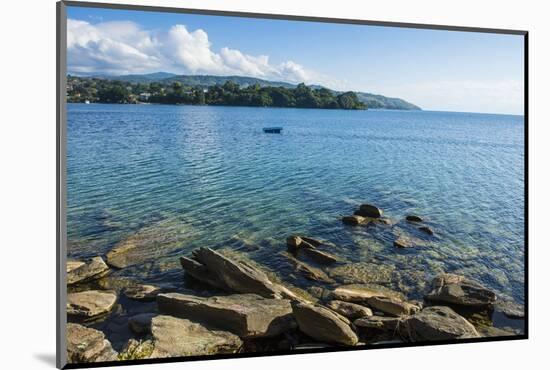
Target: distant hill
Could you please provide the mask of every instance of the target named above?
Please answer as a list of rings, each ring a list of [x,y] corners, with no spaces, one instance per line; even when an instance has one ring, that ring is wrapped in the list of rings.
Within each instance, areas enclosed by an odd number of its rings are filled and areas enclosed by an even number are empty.
[[[169,84],[177,81],[188,86],[200,86],[205,87],[218,85],[222,85],[229,80],[243,87],[257,84],[262,87],[276,87],[295,88],[296,84],[278,81],[271,81],[253,77],[235,76],[195,75],[180,75],[164,72],[157,72],[148,74],[136,74],[115,76],[95,75],[94,77],[99,78],[129,82],[134,83],[143,83],[158,82],[164,84]],[[368,108],[375,109],[414,110],[420,110],[421,108],[411,103],[399,98],[386,97],[386,96],[363,92],[356,92],[360,101],[366,104]],[[318,85],[310,85],[311,88],[316,89],[323,87]],[[337,94],[342,92],[331,90]]]

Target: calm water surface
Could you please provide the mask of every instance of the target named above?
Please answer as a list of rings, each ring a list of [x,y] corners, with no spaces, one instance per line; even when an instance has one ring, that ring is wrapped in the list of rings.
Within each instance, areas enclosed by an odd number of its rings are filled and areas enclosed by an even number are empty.
[[[176,258],[199,246],[226,248],[241,252],[277,273],[282,280],[305,288],[318,284],[302,279],[284,254],[286,236],[297,233],[323,238],[336,244],[332,252],[346,261],[336,270],[327,270],[339,282],[368,282],[370,278],[405,292],[412,298],[420,298],[430,278],[440,271],[460,273],[476,279],[504,296],[523,303],[524,245],[524,116],[412,111],[360,111],[191,106],[68,104],[68,214],[69,258],[81,258],[104,254],[118,242],[137,233],[158,241],[158,235],[170,235],[166,244],[156,242],[155,260],[116,273],[136,280],[174,287],[182,285],[183,275]],[[410,229],[402,220],[409,213],[419,214],[436,232],[436,238],[427,238],[424,247],[398,251],[391,245],[396,233]],[[355,228],[343,226],[338,218],[351,213],[363,202],[376,204],[398,224],[393,227],[372,226]],[[283,126],[283,135],[263,134],[264,126]]]

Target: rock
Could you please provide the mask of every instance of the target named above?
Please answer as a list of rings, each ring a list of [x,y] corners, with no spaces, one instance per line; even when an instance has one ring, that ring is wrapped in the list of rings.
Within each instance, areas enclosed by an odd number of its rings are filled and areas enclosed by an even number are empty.
[[[305,278],[309,279],[309,280],[322,282],[330,284],[334,283],[334,280],[329,277],[324,271],[318,268],[309,265],[309,264],[302,262],[298,260],[288,253],[283,253],[293,264],[295,266],[296,270],[303,274]]]
[[[306,236],[301,236],[301,239],[306,242],[316,247],[323,245],[328,245],[328,243],[324,241],[314,238]]]
[[[157,301],[159,310],[164,313],[183,318],[187,318],[207,325],[232,332],[243,338],[268,337],[275,336],[295,328],[296,324],[292,316],[292,308],[289,300],[281,299],[268,299],[252,294],[238,294],[205,298],[175,293],[157,295]]]
[[[77,261],[71,260],[66,262],[66,272],[68,273],[73,270],[85,264],[85,263],[81,261]]]
[[[443,302],[458,305],[475,307],[484,306],[488,306],[494,303],[497,298],[495,293],[487,289],[478,283],[468,279],[463,276],[451,274],[441,274],[434,279],[432,283],[432,289],[425,297],[425,299],[434,302]]]
[[[359,328],[363,328],[380,330],[393,332],[397,330],[402,319],[397,317],[391,317],[379,316],[373,315],[375,316],[371,316],[360,318],[354,321],[354,325]]]
[[[181,247],[181,244],[193,236],[192,230],[184,223],[180,220],[175,218],[157,221],[140,229],[134,234],[122,240],[113,247],[106,255],[107,264],[116,268],[124,268],[157,259],[158,257],[167,255],[173,250]]]
[[[419,307],[408,302],[392,297],[386,297],[374,296],[366,299],[367,304],[374,309],[394,316],[410,315],[419,311],[421,309]]]
[[[322,300],[330,299],[332,292],[329,290],[322,287],[314,286],[312,286],[307,289],[307,291],[311,296],[316,298]]]
[[[403,300],[405,299],[403,295],[382,286],[378,286],[373,284],[353,284],[349,285],[342,285],[333,290],[330,297],[333,299],[356,303],[365,303],[369,298],[376,297],[391,297]]]
[[[242,345],[240,338],[233,334],[225,331],[210,330],[200,324],[186,319],[182,319],[169,316],[160,315],[153,318],[151,331],[154,342],[154,349],[151,358],[157,358],[222,354],[236,353]]]
[[[337,262],[337,258],[331,254],[318,250],[313,247],[301,247],[297,249],[299,255],[303,255],[316,262],[320,264],[332,264]]]
[[[415,342],[420,341],[449,340],[454,339],[477,338],[479,335],[474,326],[463,317],[459,315],[450,308],[445,306],[432,306],[424,309],[422,311],[403,320],[400,326],[400,334],[407,340]]]
[[[406,218],[407,221],[412,222],[421,222],[424,220],[420,217],[415,215],[407,215]]]
[[[367,218],[357,215],[353,215],[349,216],[344,216],[341,221],[345,224],[354,226],[361,225],[365,225],[369,223],[369,221]]]
[[[359,262],[355,263],[347,263],[329,269],[328,272],[329,276],[345,284],[368,284],[372,283],[379,284],[388,284],[392,282],[392,275],[394,267],[390,265],[386,264],[363,262]]]
[[[358,341],[358,337],[351,328],[347,321],[342,319],[340,315],[322,306],[303,303],[293,303],[293,309],[294,315],[300,330],[310,337],[321,342],[336,343],[346,345],[355,345]]]
[[[333,300],[327,303],[327,307],[349,319],[353,320],[368,316],[372,316],[373,314],[370,308],[357,304],[337,300]]]
[[[378,218],[382,216],[383,212],[380,209],[373,205],[367,204],[362,204],[359,208],[359,210],[355,212],[360,216],[374,218]]]
[[[93,319],[107,314],[112,310],[117,300],[117,294],[113,291],[106,291],[90,290],[76,293],[71,293],[67,295],[67,303],[66,307],[68,316],[76,319],[85,320]]]
[[[123,361],[130,360],[134,360],[145,359],[149,358],[152,354],[154,350],[154,346],[151,340],[139,341],[135,339],[131,338],[124,346],[118,356],[118,359]]]
[[[131,299],[142,301],[154,301],[157,295],[161,292],[161,288],[151,285],[140,284],[136,284],[131,286],[124,289],[123,292],[125,296]]]
[[[393,245],[398,248],[410,248],[414,247],[410,240],[404,237],[399,237],[394,241]]]
[[[500,312],[509,318],[514,319],[523,319],[525,316],[525,309],[523,305],[517,304],[513,302],[507,301],[500,301],[495,304],[494,311]]]
[[[434,235],[434,233],[432,229],[430,227],[426,226],[422,226],[417,229],[429,235]]]
[[[71,269],[68,262],[67,266],[67,285],[71,285],[79,283],[83,283],[98,279],[104,276],[109,272],[109,268],[106,264],[101,257],[94,257],[87,263],[83,263],[80,265],[74,264],[76,263],[71,263]]]
[[[213,286],[229,292],[246,293],[252,293],[268,298],[283,298],[298,299],[298,297],[283,286],[273,283],[265,273],[247,264],[234,261],[209,248],[200,248],[193,251],[193,259],[184,257],[180,258],[181,264],[185,271],[198,280]]]
[[[300,246],[303,241],[301,237],[296,235],[292,235],[288,237],[286,241],[289,248],[289,249],[293,251]]]
[[[151,331],[151,322],[152,318],[158,314],[152,313],[141,313],[143,314],[138,314],[129,318],[128,323],[131,330],[136,334],[140,335],[149,334]]]
[[[113,361],[117,360],[117,352],[113,350],[111,343],[107,340],[102,332],[97,330],[73,323],[67,323],[66,330],[66,341],[67,359],[68,363],[81,363],[96,362]]]

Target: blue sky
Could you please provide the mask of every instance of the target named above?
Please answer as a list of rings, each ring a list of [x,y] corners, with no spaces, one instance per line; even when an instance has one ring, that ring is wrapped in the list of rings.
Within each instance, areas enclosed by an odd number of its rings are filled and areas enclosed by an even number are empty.
[[[68,72],[120,74],[163,71],[186,74],[244,75],[268,79],[321,84],[334,89],[363,91],[404,98],[426,109],[479,112],[523,114],[523,36],[384,27],[228,17],[69,7],[68,14]]]

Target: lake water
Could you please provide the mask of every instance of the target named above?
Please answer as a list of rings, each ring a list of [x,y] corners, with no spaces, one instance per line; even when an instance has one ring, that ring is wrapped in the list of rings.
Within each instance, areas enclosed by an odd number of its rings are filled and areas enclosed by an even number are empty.
[[[104,254],[118,242],[136,234],[154,239],[154,259],[140,265],[118,271],[114,275],[177,288],[183,284],[183,274],[176,258],[200,246],[231,249],[244,254],[277,274],[281,280],[304,288],[322,284],[305,280],[285,255],[287,235],[298,233],[325,239],[337,245],[330,251],[346,262],[325,270],[339,282],[377,282],[405,292],[412,298],[421,298],[430,279],[439,272],[456,272],[473,278],[502,295],[523,304],[524,270],[524,116],[415,111],[361,111],[195,106],[68,104],[68,225],[70,258],[82,258]],[[418,248],[399,250],[392,245],[396,233],[409,232],[411,225],[402,221],[407,214],[419,214],[437,234]],[[372,203],[384,210],[384,214],[398,223],[394,226],[349,227],[342,224],[340,216],[350,214],[362,203]],[[284,126],[282,135],[262,133],[265,126]],[[158,235],[170,235],[164,246]]]

